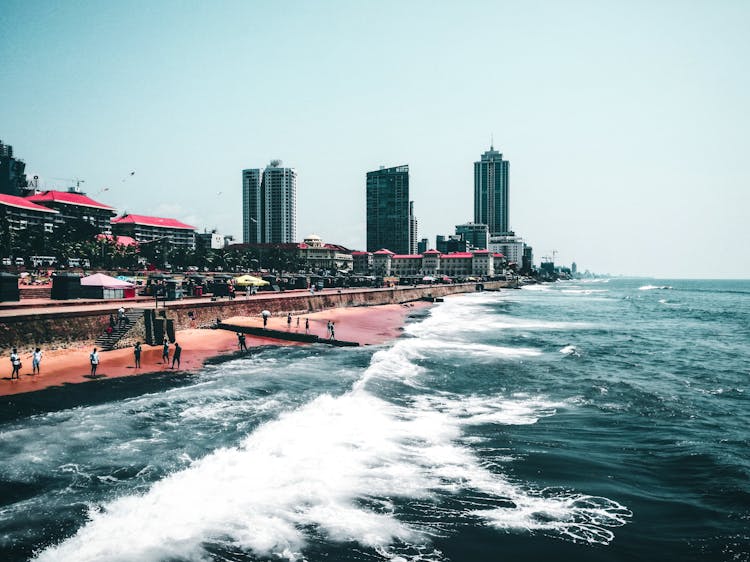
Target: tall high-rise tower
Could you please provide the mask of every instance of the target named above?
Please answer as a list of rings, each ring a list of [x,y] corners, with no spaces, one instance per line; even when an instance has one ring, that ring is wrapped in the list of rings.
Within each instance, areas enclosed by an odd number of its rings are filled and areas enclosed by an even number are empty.
[[[509,162],[503,159],[502,154],[492,147],[481,156],[481,160],[474,163],[474,223],[484,224],[488,225],[490,235],[509,232]]]
[[[243,169],[243,243],[290,243],[296,241],[296,170],[292,168],[282,168],[280,160],[273,160],[264,170],[256,169]]]
[[[367,226],[367,250],[373,252],[383,248],[388,249],[398,254],[408,254],[411,250],[411,243],[410,236],[412,229],[416,231],[416,222],[412,221],[413,213],[413,205],[409,199],[409,165],[404,165],[391,168],[385,168],[367,173],[366,178]]]

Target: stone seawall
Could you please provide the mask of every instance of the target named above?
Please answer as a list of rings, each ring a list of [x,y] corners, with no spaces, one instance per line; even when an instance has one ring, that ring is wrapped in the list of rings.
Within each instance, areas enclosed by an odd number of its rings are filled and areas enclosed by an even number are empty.
[[[224,299],[213,301],[169,301],[166,310],[167,317],[174,320],[176,330],[205,326],[233,316],[258,316],[262,310],[268,310],[273,314],[302,314],[337,307],[366,306],[409,302],[428,297],[438,298],[457,293],[472,292],[485,288],[496,289],[511,286],[508,282],[495,281],[478,284],[474,283],[361,290],[328,290],[313,294],[305,292],[275,293],[264,293],[248,298],[241,296],[231,301]],[[25,349],[38,346],[50,349],[82,345],[91,345],[107,326],[110,312],[116,312],[119,302],[110,310],[66,312],[64,309],[51,314],[32,314],[21,312],[16,316],[3,319],[0,323],[0,352],[4,353],[14,346]],[[132,343],[130,336],[116,347]]]

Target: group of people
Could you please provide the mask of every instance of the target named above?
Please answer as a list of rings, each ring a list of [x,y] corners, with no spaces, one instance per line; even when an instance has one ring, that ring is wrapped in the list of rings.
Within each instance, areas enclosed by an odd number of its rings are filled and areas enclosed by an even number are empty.
[[[20,370],[22,367],[22,361],[17,349],[13,347],[10,356],[10,360],[12,368],[11,376],[11,380],[20,379]],[[38,346],[32,353],[32,374],[36,375],[40,374],[40,369],[43,352]]]
[[[174,368],[176,362],[178,370],[180,367],[182,348],[177,341],[175,342],[172,357],[172,362],[170,368]],[[169,340],[165,337],[163,341],[162,350],[162,362],[165,364],[169,364],[170,356]],[[140,352],[139,350],[137,357],[138,366],[140,366]]]

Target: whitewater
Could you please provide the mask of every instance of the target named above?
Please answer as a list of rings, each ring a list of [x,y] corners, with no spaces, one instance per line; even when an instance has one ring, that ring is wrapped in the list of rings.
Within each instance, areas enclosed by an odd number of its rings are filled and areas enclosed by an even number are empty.
[[[398,341],[362,349],[270,348],[210,365],[192,375],[101,381],[94,398],[80,390],[51,389],[46,409],[20,397],[0,426],[0,557],[4,560],[77,561],[340,560],[494,560],[501,556],[541,559],[564,553],[582,559],[649,557],[682,560],[724,553],[741,560],[748,540],[745,530],[748,464],[745,456],[747,409],[730,422],[727,410],[747,403],[746,384],[737,355],[747,337],[728,329],[747,318],[747,297],[714,289],[695,297],[676,280],[663,284],[614,281],[596,286],[570,282],[513,291],[458,296],[412,318]],[[707,367],[704,342],[690,333],[716,329],[716,318],[703,318],[701,307],[714,307],[724,299],[726,308],[724,348],[709,353],[717,364]],[[722,475],[701,480],[719,498],[695,500],[699,479],[718,466]],[[664,291],[681,307],[664,306]],[[721,415],[722,430],[708,422]]]

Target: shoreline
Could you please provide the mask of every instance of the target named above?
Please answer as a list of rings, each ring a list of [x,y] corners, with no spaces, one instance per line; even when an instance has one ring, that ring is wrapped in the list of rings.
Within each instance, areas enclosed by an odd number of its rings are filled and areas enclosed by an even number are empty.
[[[55,387],[126,377],[158,375],[165,373],[192,373],[203,367],[210,359],[244,353],[252,353],[259,348],[270,346],[288,346],[311,345],[301,342],[246,335],[247,352],[239,352],[237,334],[226,330],[216,329],[189,328],[177,331],[176,340],[183,348],[180,368],[170,369],[174,344],[170,343],[170,364],[161,363],[162,346],[143,346],[140,369],[134,368],[133,347],[100,352],[100,362],[96,377],[90,377],[89,354],[94,347],[81,345],[69,348],[45,351],[41,363],[41,375],[32,375],[31,349],[21,349],[22,368],[20,380],[11,380],[9,362],[0,378],[0,397],[5,397],[26,394]],[[310,334],[326,337],[327,321],[335,322],[336,338],[358,342],[362,345],[375,345],[395,339],[400,335],[409,315],[415,311],[429,308],[432,303],[416,302],[415,303],[333,308],[311,313],[293,315],[291,327],[287,325],[287,316],[274,316],[269,319],[268,327],[280,331],[304,332],[305,318],[310,320]],[[223,321],[240,325],[262,327],[262,318],[235,315]],[[297,318],[301,324],[297,328]]]

